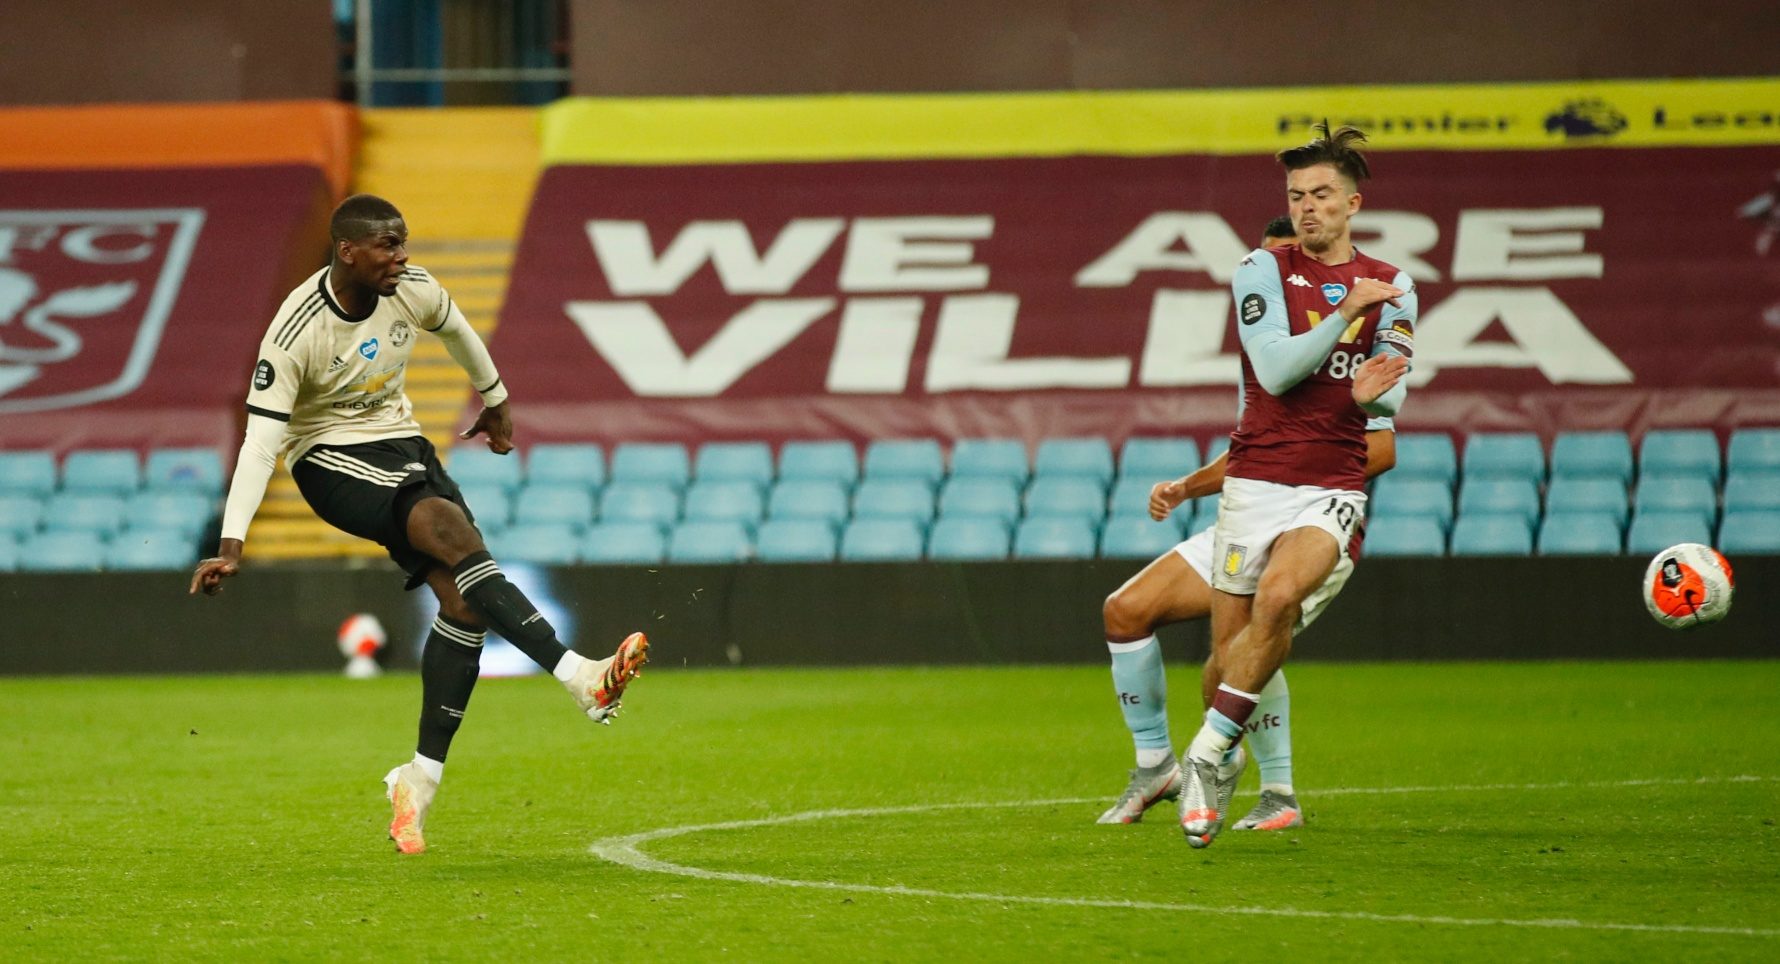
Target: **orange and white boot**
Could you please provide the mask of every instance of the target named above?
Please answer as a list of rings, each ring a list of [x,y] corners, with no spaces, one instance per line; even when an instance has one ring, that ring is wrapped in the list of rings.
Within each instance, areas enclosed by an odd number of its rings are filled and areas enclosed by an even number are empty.
[[[620,699],[629,683],[640,675],[641,668],[648,660],[649,642],[642,632],[631,634],[621,642],[612,656],[602,660],[587,660],[565,685],[579,706],[590,719],[608,726],[622,704]]]
[[[439,785],[414,763],[410,762],[391,770],[384,779],[386,795],[392,806],[392,821],[389,828],[389,836],[402,854],[417,854],[425,851],[424,822]]]

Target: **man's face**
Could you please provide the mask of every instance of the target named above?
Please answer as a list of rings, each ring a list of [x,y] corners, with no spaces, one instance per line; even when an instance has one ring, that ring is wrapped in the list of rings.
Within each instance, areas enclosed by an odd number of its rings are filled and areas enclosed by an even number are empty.
[[[1308,250],[1325,250],[1339,239],[1347,237],[1349,218],[1360,209],[1361,195],[1351,190],[1346,180],[1332,165],[1320,164],[1288,172],[1288,200],[1291,218],[1301,245]]]
[[[408,260],[406,244],[408,234],[404,220],[396,219],[377,223],[358,240],[337,242],[337,252],[340,262],[345,265],[352,280],[386,297],[394,294]]]

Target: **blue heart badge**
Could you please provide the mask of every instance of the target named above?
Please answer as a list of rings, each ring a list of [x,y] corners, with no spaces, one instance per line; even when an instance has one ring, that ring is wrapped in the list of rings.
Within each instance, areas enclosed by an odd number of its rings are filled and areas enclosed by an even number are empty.
[[[1347,286],[1337,283],[1326,283],[1321,286],[1321,290],[1330,305],[1338,305],[1348,292]]]
[[[379,342],[375,337],[365,342],[358,347],[358,353],[366,359],[371,360],[375,359],[379,350]]]

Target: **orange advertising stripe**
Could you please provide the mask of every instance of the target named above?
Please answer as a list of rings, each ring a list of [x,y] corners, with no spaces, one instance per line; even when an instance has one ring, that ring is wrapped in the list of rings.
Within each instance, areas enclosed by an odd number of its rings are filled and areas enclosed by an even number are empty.
[[[0,169],[148,168],[309,164],[322,170],[337,197],[345,194],[350,183],[358,133],[358,119],[352,106],[320,100],[229,104],[110,105],[0,109]]]

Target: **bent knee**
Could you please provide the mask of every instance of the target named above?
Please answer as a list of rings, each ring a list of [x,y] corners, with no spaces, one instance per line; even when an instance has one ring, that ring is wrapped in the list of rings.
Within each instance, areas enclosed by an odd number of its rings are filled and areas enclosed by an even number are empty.
[[[1115,642],[1134,641],[1150,635],[1154,628],[1154,620],[1144,607],[1122,590],[1108,596],[1103,605],[1103,628],[1108,639]]]

